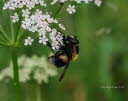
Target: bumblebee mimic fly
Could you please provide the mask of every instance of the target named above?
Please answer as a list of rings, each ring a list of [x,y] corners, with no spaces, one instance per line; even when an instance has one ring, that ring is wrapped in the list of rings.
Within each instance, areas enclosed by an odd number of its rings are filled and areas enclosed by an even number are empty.
[[[63,34],[63,38],[62,42],[63,40],[63,45],[60,46],[60,47],[56,52],[53,50],[51,45],[50,42],[47,42],[47,46],[49,46],[51,50],[54,54],[55,55],[50,56],[48,59],[50,63],[54,65],[54,66],[58,68],[63,67],[64,67],[64,69],[59,79],[60,82],[63,78],[66,72],[71,61],[75,61],[78,57],[79,49],[79,45],[78,47],[79,42],[77,38],[72,36],[65,35],[65,34],[59,31],[57,31]]]

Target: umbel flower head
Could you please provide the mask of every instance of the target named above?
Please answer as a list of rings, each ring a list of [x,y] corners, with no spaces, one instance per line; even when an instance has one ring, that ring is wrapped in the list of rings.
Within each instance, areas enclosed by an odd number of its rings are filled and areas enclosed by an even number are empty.
[[[46,56],[44,56],[38,57],[34,55],[34,56],[31,57],[31,58],[24,56],[22,56],[20,57],[18,63],[19,61],[19,75],[20,79],[19,77],[20,82],[25,83],[31,80],[35,80],[38,84],[41,84],[42,82],[46,83],[48,82],[48,78],[51,77],[53,77],[57,75],[57,73],[56,68],[52,68],[52,67],[48,62]],[[13,75],[12,63],[9,63],[11,64],[0,72],[0,81],[14,80],[12,79],[14,78]]]
[[[57,41],[56,37],[57,31],[58,29],[63,30],[65,30],[65,27],[56,19],[51,16],[51,13],[46,11],[42,12],[42,10],[41,9],[37,9],[35,8],[36,6],[37,5],[45,7],[46,5],[43,0],[8,0],[4,5],[3,10],[9,9],[10,10],[14,10],[15,13],[11,17],[13,23],[15,23],[19,21],[19,18],[21,22],[21,26],[23,30],[25,30],[29,31],[34,34],[35,34],[34,37],[32,37],[33,35],[28,36],[25,40],[24,43],[25,46],[30,45],[38,38],[40,44],[46,45],[47,41],[51,41],[53,43],[51,44],[54,50],[58,48],[60,44]],[[21,12],[16,12],[16,9],[21,9]],[[55,29],[53,26],[53,25],[57,27]],[[20,19],[21,17],[22,19],[22,20]],[[54,37],[53,35],[54,33]]]
[[[30,45],[32,45],[36,38],[40,44],[46,45],[47,41],[51,42],[52,48],[55,50],[59,48],[60,47],[58,42],[56,38],[57,38],[57,30],[61,30],[62,32],[67,29],[60,23],[58,19],[57,19],[52,16],[52,12],[48,12],[48,11],[46,7],[49,6],[53,5],[58,2],[63,3],[63,4],[68,1],[69,4],[65,10],[66,11],[70,14],[72,14],[76,13],[76,7],[75,2],[76,4],[83,3],[88,3],[93,2],[98,6],[100,6],[102,2],[101,0],[54,0],[49,4],[48,5],[47,1],[41,0],[6,0],[8,1],[4,1],[4,5],[3,6],[3,10],[7,10],[7,9],[11,11],[11,10],[13,11],[13,15],[10,16],[12,20],[13,23],[21,22],[21,26],[23,30],[26,30],[31,32],[36,35],[33,35],[31,34],[25,39],[24,44],[25,46]],[[62,39],[62,37],[63,36],[59,35],[60,38],[58,39]],[[59,40],[61,44],[62,43],[63,44],[61,40]],[[72,5],[72,2],[74,2],[74,5]],[[3,1],[0,1],[1,2],[3,2]],[[43,8],[43,12],[42,10]]]

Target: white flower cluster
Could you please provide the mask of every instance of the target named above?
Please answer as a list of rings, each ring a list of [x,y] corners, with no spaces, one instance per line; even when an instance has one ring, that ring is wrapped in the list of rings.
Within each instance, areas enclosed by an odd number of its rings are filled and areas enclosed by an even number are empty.
[[[52,49],[55,50],[55,49],[59,49],[59,46],[63,45],[63,40],[62,42],[63,38],[63,34],[60,32],[58,32],[55,28],[54,30],[53,28],[52,33],[50,33],[50,39],[52,40],[52,44],[50,45],[52,45]]]
[[[51,18],[51,13],[48,12],[42,12],[42,10],[39,10],[42,8],[42,5],[46,11],[48,10],[46,9],[45,9],[47,5],[45,0],[7,0],[6,2],[4,1],[3,11],[4,10],[8,9],[11,10],[15,10],[15,12],[13,16],[11,16],[13,24],[19,21],[20,19],[21,23],[23,25],[21,25],[23,29],[27,30],[36,34],[36,39],[38,35],[39,41],[39,43],[46,45],[47,43],[47,41],[52,42],[52,47],[54,50],[59,48],[60,47],[60,43],[63,44],[62,36],[59,34],[60,39],[55,39],[58,37],[56,37],[58,33],[57,33],[58,27],[60,31],[60,29],[63,30],[65,30],[65,28],[61,23],[60,25],[59,21],[52,17]],[[64,3],[68,1],[72,2],[81,3],[88,3],[93,2],[98,6],[100,6],[102,2],[101,0],[54,0],[50,3],[53,5],[57,2]],[[69,4],[67,8],[67,12],[70,14],[72,14],[76,12],[76,7],[77,6]],[[33,44],[35,38],[31,38],[31,36],[29,36],[25,41],[24,45],[32,45],[32,42]],[[22,19],[21,21],[19,15],[17,14],[16,9],[19,9],[20,7],[21,11]],[[52,27],[52,25],[55,25],[57,28],[55,28]],[[41,6],[41,8],[39,9],[39,6]],[[19,13],[20,15],[20,12]]]
[[[55,28],[52,28],[51,29],[50,24],[55,23],[53,24],[58,24],[58,27],[63,30],[65,30],[64,26],[60,24],[57,23],[59,22],[55,19],[50,17],[50,14],[47,12],[46,14],[42,14],[42,10],[41,12],[38,8],[35,13],[36,14],[31,15],[31,16],[29,15],[30,13],[28,9],[21,11],[23,12],[22,16],[25,16],[25,18],[22,22],[22,28],[25,29],[26,29],[32,32],[37,32],[39,37],[39,43],[41,43],[45,45],[47,44],[48,39],[47,37],[48,35],[46,36],[47,33],[49,33],[49,38],[51,39],[52,44],[51,44],[53,49],[56,50],[54,49],[59,49],[59,48],[63,43],[62,44],[63,40],[62,42],[63,37],[62,39],[63,34],[57,31]],[[29,38],[25,39],[25,43],[23,44],[28,45],[32,45],[33,39],[31,37],[27,37]],[[59,38],[61,39],[57,39],[57,36],[61,37]],[[61,44],[61,45],[57,42],[59,41]]]
[[[36,5],[40,5],[45,7],[48,5],[43,1],[45,0],[10,0],[6,3],[5,4],[3,8],[4,10],[7,9],[15,10],[17,8],[23,8],[25,6],[29,9],[31,9],[35,7]],[[73,1],[71,2],[75,1],[77,3],[82,3],[82,2],[86,3],[95,2],[93,3],[99,7],[100,5],[101,7],[102,1],[103,0],[54,0],[50,3],[53,5],[58,2],[63,3],[67,1]],[[67,9],[67,11],[70,13],[68,14],[72,14],[71,11],[71,9],[73,13],[76,7],[73,6],[75,5],[71,6],[70,3]]]
[[[46,6],[46,3],[45,5],[44,0],[8,0],[10,1],[6,2],[3,8],[4,10],[6,9],[15,10],[17,8],[23,8],[24,6],[28,8],[27,9],[23,9],[22,12],[22,17],[24,17],[24,19],[22,21],[22,25],[21,25],[23,29],[33,32],[35,32],[39,38],[39,43],[44,43],[42,44],[46,45],[49,38],[45,36],[47,35],[45,34],[52,33],[52,29],[56,29],[55,28],[51,28],[50,26],[51,24],[55,24],[59,26],[60,29],[65,30],[64,26],[58,23],[58,20],[55,19],[51,17],[50,13],[46,12],[44,15],[43,12],[41,10],[37,9],[36,10],[34,13],[30,13],[33,11],[31,9],[35,7],[37,5]],[[15,23],[19,21],[19,17],[17,13],[16,14],[15,12],[13,16],[11,16],[13,24],[14,23]],[[28,37],[25,41],[24,45],[32,45],[32,44],[34,40],[30,37]],[[56,41],[52,41],[56,43],[51,43],[54,45],[53,49],[57,49],[55,48],[56,47],[60,47],[56,45],[58,45]],[[52,40],[56,38],[51,36]]]
[[[92,1],[94,1],[97,6],[101,6],[97,4],[99,3],[100,5],[102,2],[102,0],[52,0],[54,1],[50,3],[53,5],[58,2],[65,3],[63,2],[70,1],[74,1],[78,3],[83,3],[81,2],[90,3]]]
[[[59,28],[63,30],[65,30],[65,27],[61,24],[57,22],[59,21],[51,17],[50,13],[46,12],[44,15],[43,12],[41,10],[37,9],[36,10],[34,14],[29,13],[32,12],[28,9],[26,9],[24,10],[23,8],[22,13],[22,17],[24,17],[24,19],[22,21],[22,25],[21,25],[23,29],[27,30],[34,33],[39,34],[37,35],[39,38],[39,43],[41,43],[45,45],[46,45],[49,38],[47,37],[48,35],[46,34],[53,35],[48,33],[54,33],[55,32],[55,35],[58,32],[53,31],[57,29],[50,27],[51,24],[55,24],[58,25]],[[59,44],[56,43],[58,43],[54,36],[48,36],[50,37],[52,41],[52,45],[54,50],[59,48]],[[32,45],[33,40],[34,41],[31,37],[27,37],[29,38],[25,39],[25,41],[24,45]],[[12,22],[14,23],[19,21],[19,18],[17,13],[14,13],[14,16],[10,16],[12,17]],[[59,41],[61,41],[60,39]]]
[[[65,30],[65,27],[61,24],[57,21],[59,20],[54,19],[49,12],[43,13],[41,10],[37,9],[36,10],[34,13],[32,8],[33,8],[37,5],[46,6],[46,3],[45,5],[44,0],[9,0],[9,1],[5,3],[3,9],[6,10],[6,9],[15,10],[17,8],[22,8],[22,17],[23,17],[21,25],[23,29],[27,30],[31,32],[36,33],[39,38],[39,43],[41,43],[45,45],[47,44],[47,41],[49,41],[49,37],[50,37],[52,42],[53,42],[55,43],[52,43],[53,50],[54,49],[58,49],[59,46],[57,45],[60,45],[56,43],[58,43],[56,39],[56,42],[55,39],[57,37],[51,37],[49,33],[53,33],[53,31],[52,30],[56,28],[49,27],[53,24],[58,26],[59,28],[60,29]],[[13,13],[15,14],[12,16],[11,16],[13,24],[14,23],[15,23],[19,21],[19,17],[17,13]],[[25,41],[24,45],[32,45],[32,44],[34,40],[30,37],[28,37]],[[23,9],[25,5],[26,9]]]
[[[38,33],[39,39],[39,43],[41,43],[45,45],[46,45],[48,40],[47,35],[48,37],[47,33],[49,33],[50,36],[48,36],[51,38],[53,49],[58,49],[59,45],[56,39],[56,36],[51,36],[54,32],[55,35],[57,32],[58,31],[54,28],[51,28],[50,25],[53,24],[57,24],[60,29],[65,30],[64,26],[60,24],[59,24],[57,20],[49,16],[51,15],[47,12],[46,14],[41,13],[43,12],[38,9],[37,9],[35,13],[31,15],[30,14],[29,16],[30,12],[27,8],[26,10],[22,10],[23,14],[21,15],[24,16],[24,20],[22,22],[22,28],[26,30],[26,29],[32,32],[34,32]],[[29,38],[31,37],[28,37],[28,39],[25,39],[25,45],[31,45],[33,41],[34,40]],[[31,44],[28,43],[31,42]],[[58,40],[61,41],[63,40]],[[50,34],[51,32],[52,34]],[[30,41],[31,39],[32,41]]]
[[[45,7],[48,5],[43,1],[45,0],[8,0],[10,1],[6,2],[3,8],[4,10],[7,9],[15,10],[17,8],[23,8],[25,6],[29,9],[31,9],[35,7],[36,5],[40,5]],[[102,0],[54,0],[50,3],[53,5],[58,2],[63,3],[67,1],[75,1],[76,3],[80,3],[84,2],[85,3],[89,3],[93,1],[95,5],[99,6],[97,7],[101,6],[102,2]],[[68,9],[67,7],[67,12],[68,10],[69,14],[73,14],[71,12],[71,9],[73,13],[75,9],[74,4],[72,7],[69,3]]]
[[[17,8],[23,8],[25,6],[30,9],[34,8],[36,5],[46,6],[46,3],[45,5],[44,0],[8,0],[10,1],[6,2],[3,8],[4,10],[7,9],[15,10]]]
[[[23,57],[20,57],[18,63],[19,61],[19,78],[20,82],[24,83],[31,80],[35,80],[38,84],[41,84],[43,82],[47,83],[48,82],[48,78],[51,77],[55,76],[57,75],[57,71],[54,67],[53,69],[52,67],[47,61],[45,56],[40,57],[34,56],[31,57],[33,58],[29,58],[25,56],[21,56]],[[4,69],[0,72],[0,81],[8,80],[13,79],[13,74],[12,63],[10,63],[9,67],[8,67]]]
[[[86,3],[95,2],[93,3],[99,7],[101,6],[102,2],[102,0],[70,0],[71,1],[75,1],[77,3],[82,3],[82,2]],[[67,10],[68,13],[71,14],[72,14],[76,12],[75,7],[76,9],[75,5],[73,5],[69,4]],[[54,1],[50,3],[53,5],[58,2],[65,3],[63,2],[70,1],[68,0],[52,0]]]

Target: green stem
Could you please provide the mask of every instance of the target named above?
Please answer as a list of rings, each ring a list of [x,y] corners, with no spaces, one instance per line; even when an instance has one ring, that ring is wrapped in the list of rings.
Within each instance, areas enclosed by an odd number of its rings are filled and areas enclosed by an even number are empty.
[[[17,58],[16,50],[14,49],[12,49],[12,58],[13,68],[14,82],[15,85],[19,85],[19,77],[18,64],[18,56]]]
[[[18,64],[18,58],[16,53],[16,49],[14,47],[12,50],[12,60],[13,68],[14,82],[14,99],[15,97],[14,101],[24,101],[22,99],[22,95],[20,87],[19,78]]]
[[[36,101],[42,101],[42,99],[40,87],[39,85],[36,85]]]

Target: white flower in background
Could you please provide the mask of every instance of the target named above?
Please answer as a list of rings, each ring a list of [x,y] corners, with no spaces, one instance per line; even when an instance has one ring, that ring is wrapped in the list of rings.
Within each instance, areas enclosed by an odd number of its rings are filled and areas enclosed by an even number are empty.
[[[12,16],[11,16],[13,24],[14,23],[15,23],[19,21],[19,17],[17,13],[13,13],[15,14]]]
[[[67,12],[70,14],[72,14],[76,12],[75,7],[76,9],[75,5],[69,5],[67,9]]]
[[[19,70],[19,75],[20,79],[19,77],[20,82],[23,82],[24,83],[30,80],[31,79],[30,75],[33,71],[33,67],[24,67],[20,69]]]
[[[2,70],[0,74],[0,81],[4,80],[5,78],[5,81],[7,77],[8,79],[8,77],[12,79],[13,77],[13,68],[11,67],[13,67],[11,63],[10,66],[5,69]]]
[[[24,44],[25,46],[30,45],[32,45],[33,39],[31,37],[27,37],[29,38],[25,39],[25,43]]]
[[[46,72],[42,69],[40,68],[39,70],[39,68],[34,71],[35,72],[33,77],[36,81],[37,79],[37,81],[40,85],[42,83],[42,79],[46,84],[48,81],[48,80]]]
[[[95,0],[95,4],[99,7],[101,6],[102,2],[101,0]]]
[[[111,28],[103,27],[101,28],[96,31],[96,35],[98,36],[105,35],[109,35],[111,32],[112,31]]]
[[[44,56],[41,57],[33,56],[30,58],[29,58],[25,56],[21,56],[19,59],[18,64],[19,62],[19,78],[20,82],[25,83],[28,81],[33,80],[34,80],[39,84],[41,84],[43,82],[48,83],[48,79],[49,77],[53,77],[57,75],[57,73],[56,68],[53,68],[49,63],[47,60],[48,59]],[[13,74],[12,63],[10,63],[9,67],[8,67],[4,69],[0,72],[0,81],[6,81],[6,79],[12,80],[13,78]]]

